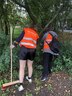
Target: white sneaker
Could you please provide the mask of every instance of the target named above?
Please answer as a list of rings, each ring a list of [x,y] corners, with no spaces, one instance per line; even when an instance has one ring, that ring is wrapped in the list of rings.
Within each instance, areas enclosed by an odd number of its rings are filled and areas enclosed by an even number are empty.
[[[19,91],[23,91],[24,89],[24,88],[21,84],[18,89]]]
[[[26,77],[26,81],[27,80],[30,82],[28,83],[32,83],[32,79],[29,79],[27,75]]]

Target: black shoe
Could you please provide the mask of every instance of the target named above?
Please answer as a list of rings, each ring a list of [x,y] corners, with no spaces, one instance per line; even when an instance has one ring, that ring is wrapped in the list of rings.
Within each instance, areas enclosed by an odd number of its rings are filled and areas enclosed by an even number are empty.
[[[53,74],[52,73],[52,72],[49,72],[48,76]]]
[[[48,80],[48,77],[46,76],[43,77],[42,75],[41,80],[41,81],[45,81]]]
[[[51,74],[52,73],[50,68],[49,70],[49,74]]]

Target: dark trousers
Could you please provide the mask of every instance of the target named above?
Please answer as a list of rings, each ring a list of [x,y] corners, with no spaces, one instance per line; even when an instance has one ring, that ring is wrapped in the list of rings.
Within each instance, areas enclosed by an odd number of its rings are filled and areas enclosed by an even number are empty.
[[[43,53],[43,71],[42,75],[44,76],[48,76],[49,73],[51,73],[52,63],[53,55],[49,53],[45,53],[47,52]]]

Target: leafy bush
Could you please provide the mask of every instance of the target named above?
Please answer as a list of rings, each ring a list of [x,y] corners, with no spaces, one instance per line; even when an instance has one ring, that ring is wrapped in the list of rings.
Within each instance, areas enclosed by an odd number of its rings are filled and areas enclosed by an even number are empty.
[[[6,72],[10,71],[10,60],[11,62],[10,57],[10,41],[9,34],[7,37],[4,33],[0,33],[1,34],[0,37],[0,73],[8,73]],[[20,48],[17,48],[13,49],[13,62],[12,60],[13,65],[13,69],[18,69],[18,57],[17,50]]]
[[[0,72],[4,72],[2,73],[9,71],[10,69],[10,63],[11,65],[10,60],[10,50],[9,46],[7,47],[5,48],[7,49],[4,49],[2,54],[0,58]],[[13,65],[13,69],[19,68],[18,67],[18,58],[16,49],[14,49],[13,52],[13,60],[12,61]]]
[[[0,32],[0,56],[2,53],[2,51],[5,44],[6,38],[6,34],[5,36],[4,32]]]
[[[41,70],[42,70],[42,64],[43,64],[42,60],[44,60],[42,58],[43,54],[42,56],[42,52],[39,47],[36,52],[36,55],[34,61],[34,69]]]
[[[70,74],[72,74],[72,45],[71,45],[67,42],[65,42],[61,47],[61,55],[63,56],[59,56],[54,62],[54,65],[52,70],[55,71],[65,70],[66,71]],[[0,44],[2,44],[4,45],[0,47],[2,47],[0,57],[0,73],[4,73],[9,71],[10,67],[10,50],[9,46],[10,48],[9,43],[10,39],[9,36],[5,37],[7,36],[4,35],[0,36],[1,39],[0,40],[4,41]],[[40,49],[41,48],[38,48],[36,53],[36,57],[35,57],[33,66],[35,70],[37,70],[42,71],[43,67],[42,66],[43,61],[42,63],[42,53]],[[15,48],[13,50],[13,70],[18,70],[19,66],[18,57],[18,53],[19,47]],[[5,33],[0,33],[3,34]],[[15,71],[14,72],[15,74]]]
[[[58,59],[57,57],[53,63],[52,71],[56,71],[55,72],[59,71],[63,71],[67,72],[72,75],[72,45],[68,42],[63,42],[65,43],[61,45],[61,52],[59,56],[58,55]],[[36,72],[40,71],[38,72],[42,71],[43,68],[42,65],[43,64],[42,59],[43,55],[42,57],[42,53],[40,49],[38,49],[36,53],[36,56],[34,62],[34,69],[38,71]]]
[[[53,69],[54,71],[58,71],[62,70],[63,71],[64,70],[70,74],[72,75],[72,45],[70,44],[68,43],[70,42],[66,42],[62,45],[61,50],[61,55],[55,60]]]
[[[5,49],[0,57],[0,72],[6,72],[7,70],[8,69],[9,69],[10,57],[9,47],[7,47],[6,50]]]

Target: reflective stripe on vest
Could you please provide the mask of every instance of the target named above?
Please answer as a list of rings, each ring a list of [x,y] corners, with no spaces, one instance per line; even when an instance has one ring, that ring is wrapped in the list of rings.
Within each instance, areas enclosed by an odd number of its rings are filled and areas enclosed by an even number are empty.
[[[20,46],[24,46],[28,48],[36,48],[36,47],[37,40],[39,37],[36,31],[31,28],[24,28],[24,31],[25,33],[23,38],[20,42]]]
[[[32,46],[31,49],[32,47],[36,48],[36,46],[35,45],[30,43],[21,42],[19,43],[23,45],[26,46],[24,45]]]
[[[31,40],[32,41],[36,44],[36,40],[35,40],[31,38],[29,38],[23,37],[23,39],[27,40]]]

